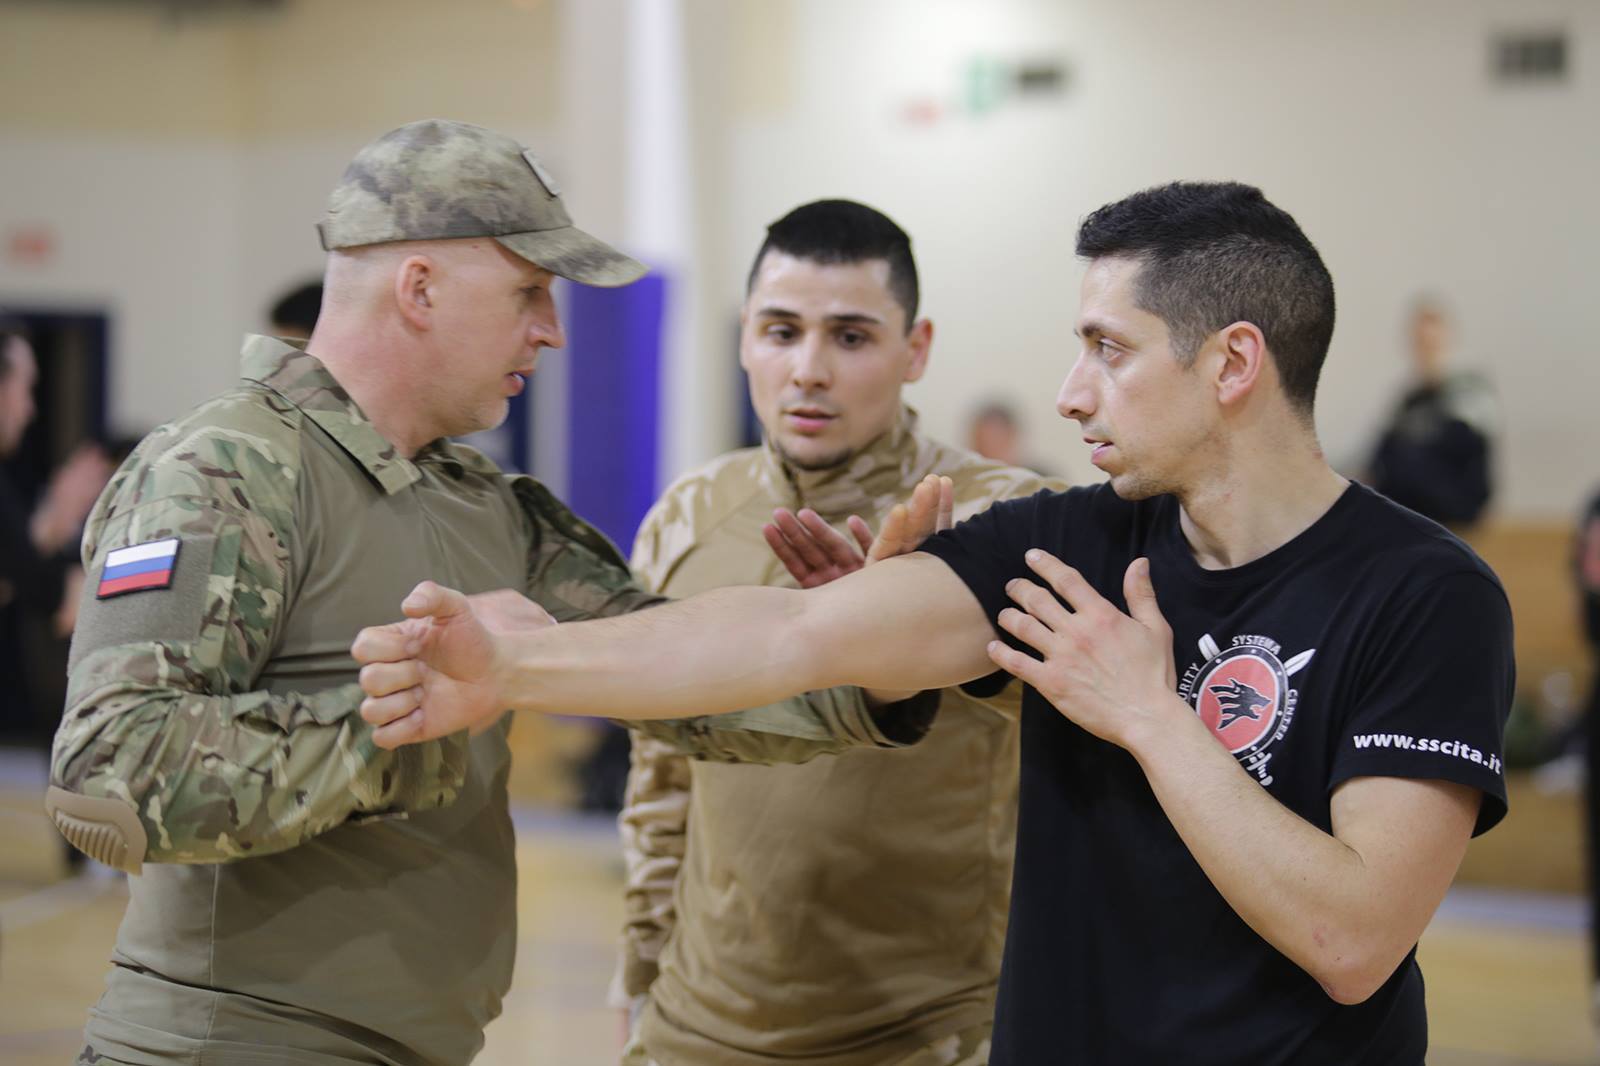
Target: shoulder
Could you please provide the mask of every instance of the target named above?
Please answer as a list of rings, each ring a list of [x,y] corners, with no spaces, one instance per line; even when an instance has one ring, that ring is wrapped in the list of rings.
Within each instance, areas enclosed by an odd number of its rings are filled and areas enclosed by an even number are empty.
[[[118,514],[169,501],[182,500],[185,510],[206,505],[226,510],[260,510],[285,511],[291,508],[301,469],[301,413],[265,388],[244,384],[209,401],[148,434],[114,475],[90,522],[102,526]]]
[[[646,515],[641,530],[658,530],[680,525],[699,530],[715,527],[765,493],[762,480],[763,453],[759,447],[753,447],[726,453],[678,477],[665,489]]]
[[[302,413],[259,385],[243,385],[219,396],[151,432],[125,461],[117,476],[146,477],[152,473],[185,477],[192,474],[231,477],[265,489],[297,476],[300,466]]]
[[[1063,479],[1043,475],[1035,471],[990,460],[964,449],[926,438],[918,437],[917,477],[930,473],[951,477],[958,509],[965,505],[981,505],[997,501],[1032,496],[1042,491],[1062,491],[1068,486]]]
[[[627,561],[607,536],[581,518],[561,501],[542,483],[529,475],[505,475],[505,482],[521,512],[529,522],[532,540],[530,553],[537,566],[544,557],[562,554],[572,545],[585,549],[606,566],[627,571]]]
[[[460,465],[466,473],[489,480],[509,480],[506,474],[495,461],[477,449],[457,441],[446,441],[443,445],[445,453]]]
[[[1504,588],[1495,572],[1470,546],[1441,525],[1402,506],[1363,485],[1354,484],[1350,491],[1354,494],[1343,525],[1358,540],[1397,595],[1404,596],[1450,578],[1478,578],[1494,589],[1498,600],[1505,600]]]

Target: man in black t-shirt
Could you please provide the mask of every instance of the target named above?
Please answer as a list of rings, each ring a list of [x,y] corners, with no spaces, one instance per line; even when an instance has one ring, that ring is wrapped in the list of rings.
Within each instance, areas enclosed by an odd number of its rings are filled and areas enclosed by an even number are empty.
[[[1426,1051],[1426,1010],[1413,947],[1444,895],[1470,838],[1505,815],[1500,741],[1513,683],[1510,608],[1492,571],[1445,529],[1337,475],[1322,458],[1311,407],[1334,324],[1333,282],[1314,247],[1290,217],[1247,185],[1179,183],[1141,192],[1088,216],[1077,249],[1089,260],[1076,327],[1083,346],[1058,395],[1059,413],[1078,422],[1108,483],[1003,503],[899,557],[810,590],[728,588],[624,618],[525,632],[490,631],[456,592],[425,583],[405,603],[412,620],[366,631],[355,643],[379,744],[407,743],[474,725],[510,708],[660,718],[752,706],[810,688],[846,683],[904,692],[977,681],[999,668],[1026,681],[1017,859],[992,1064],[1421,1064]],[[808,546],[819,571],[833,547]]]

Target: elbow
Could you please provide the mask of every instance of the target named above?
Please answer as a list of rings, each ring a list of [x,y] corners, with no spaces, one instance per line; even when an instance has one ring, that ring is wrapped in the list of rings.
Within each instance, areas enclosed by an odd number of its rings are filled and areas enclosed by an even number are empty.
[[[1390,979],[1399,963],[1389,951],[1357,951],[1324,960],[1310,972],[1328,996],[1339,1005],[1354,1006],[1367,1001]]]

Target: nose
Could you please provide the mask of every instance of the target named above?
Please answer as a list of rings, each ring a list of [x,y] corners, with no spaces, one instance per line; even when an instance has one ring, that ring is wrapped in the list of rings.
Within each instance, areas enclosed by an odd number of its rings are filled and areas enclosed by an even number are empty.
[[[543,347],[553,349],[563,348],[565,344],[564,328],[553,304],[547,313],[536,317],[530,326],[528,338],[529,347]]]
[[[1064,379],[1058,393],[1056,409],[1062,417],[1083,423],[1094,414],[1096,404],[1085,357],[1080,355]]]
[[[791,380],[795,386],[805,391],[827,388],[831,383],[832,372],[831,359],[825,343],[813,333],[809,335],[792,349],[791,362]]]

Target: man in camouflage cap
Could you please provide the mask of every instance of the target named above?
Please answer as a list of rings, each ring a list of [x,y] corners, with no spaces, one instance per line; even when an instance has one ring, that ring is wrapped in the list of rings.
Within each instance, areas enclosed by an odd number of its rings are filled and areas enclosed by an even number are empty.
[[[616,550],[530,478],[505,476],[480,454],[447,438],[498,425],[544,348],[564,343],[550,287],[556,275],[601,286],[633,281],[645,268],[573,226],[544,169],[513,139],[462,123],[426,120],[394,130],[361,151],[334,192],[319,230],[328,255],[323,312],[304,350],[261,336],[246,339],[240,385],[149,435],[114,478],[90,519],[83,546],[88,585],[72,652],[67,710],[55,743],[47,805],[61,832],[94,857],[135,874],[105,993],[89,1022],[81,1062],[466,1063],[476,1052],[510,982],[515,936],[515,868],[506,790],[509,753],[503,721],[398,752],[380,751],[362,720],[350,639],[361,627],[384,620],[418,579],[434,577],[480,595],[520,625],[621,614],[659,601],[634,583]],[[926,726],[925,707],[872,716],[801,699],[718,720],[663,723],[656,731],[716,758],[793,759],[851,744],[915,739]]]

